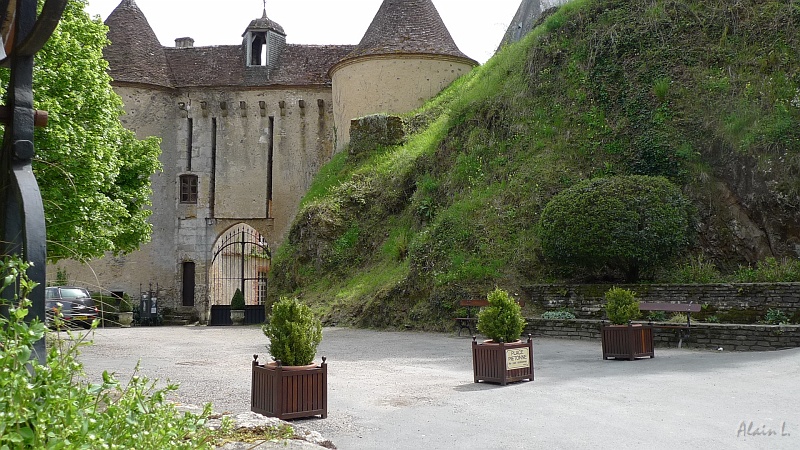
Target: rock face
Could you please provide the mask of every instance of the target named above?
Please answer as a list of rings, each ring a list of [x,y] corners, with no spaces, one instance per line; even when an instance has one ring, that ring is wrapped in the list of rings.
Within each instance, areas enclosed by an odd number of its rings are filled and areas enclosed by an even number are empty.
[[[537,19],[541,16],[543,12],[552,7],[560,5],[566,2],[566,0],[523,0],[520,5],[503,38],[498,49],[506,45],[519,41],[532,30]]]

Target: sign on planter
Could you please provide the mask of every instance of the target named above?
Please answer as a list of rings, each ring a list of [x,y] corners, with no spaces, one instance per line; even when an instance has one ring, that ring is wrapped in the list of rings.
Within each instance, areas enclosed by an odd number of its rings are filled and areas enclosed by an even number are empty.
[[[508,349],[506,351],[506,370],[522,369],[530,367],[530,359],[529,350],[526,346],[522,348]]]

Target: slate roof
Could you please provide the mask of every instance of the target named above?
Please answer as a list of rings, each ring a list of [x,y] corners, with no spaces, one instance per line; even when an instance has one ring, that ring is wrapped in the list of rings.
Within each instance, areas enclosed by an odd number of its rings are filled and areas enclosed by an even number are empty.
[[[356,58],[362,56],[403,54],[425,54],[441,56],[448,56],[467,59],[477,66],[477,63],[459,50],[431,0],[385,0],[381,6],[364,36],[358,46],[346,59]]]
[[[104,49],[104,57],[109,63],[109,73],[114,80],[148,84],[165,87],[172,87],[173,83],[170,71],[168,67],[164,50],[144,15],[133,0],[123,0],[109,16],[105,23],[109,28],[108,37],[112,44]]]
[[[271,30],[279,33],[286,37],[286,34],[282,26],[268,18],[265,9],[261,18],[253,20],[248,26],[248,30],[259,31],[266,31]],[[246,34],[246,32],[242,35]]]
[[[245,55],[243,47],[234,45],[187,48],[169,48],[165,49],[169,65],[174,76],[176,87],[224,86],[237,87],[255,87],[275,85],[298,86],[318,85],[329,86],[331,81],[327,74],[327,70],[352,50],[355,46],[319,46],[287,44],[282,53],[279,67],[268,71],[266,67],[247,67],[245,63]]]
[[[280,57],[280,67],[268,71],[265,67],[247,67],[245,61],[246,56],[243,45],[178,48],[162,46],[146,19],[134,0],[123,0],[104,22],[109,28],[108,37],[112,44],[104,50],[104,57],[109,63],[109,73],[115,81],[146,84],[170,88],[193,87],[252,87],[283,86],[330,86],[331,81],[327,73],[332,66],[353,50],[355,46],[345,46],[286,45]],[[269,28],[283,34],[283,28],[265,15],[251,22],[250,28]]]

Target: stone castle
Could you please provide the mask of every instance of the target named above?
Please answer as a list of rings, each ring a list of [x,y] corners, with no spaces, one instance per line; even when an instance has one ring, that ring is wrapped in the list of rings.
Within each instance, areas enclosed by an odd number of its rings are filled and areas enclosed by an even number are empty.
[[[160,305],[193,313],[202,320],[208,319],[212,304],[229,304],[232,291],[241,284],[249,305],[259,304],[265,297],[269,249],[275,249],[284,240],[301,200],[318,170],[348,144],[350,119],[376,113],[401,114],[415,109],[478,64],[458,49],[431,0],[384,0],[359,45],[298,45],[287,43],[287,32],[264,12],[243,29],[242,45],[194,47],[192,38],[176,38],[174,47],[163,47],[134,0],[122,0],[106,20],[110,45],[105,51],[113,86],[124,102],[123,124],[140,138],[157,135],[161,140],[163,172],[153,175],[152,241],[131,254],[92,261],[85,265],[67,261],[58,263],[58,269],[65,270],[72,282],[137,297],[142,291],[157,286]],[[240,234],[249,238],[263,257],[255,266],[241,267],[231,276],[212,266],[252,250],[221,251],[221,244]],[[212,286],[221,284],[230,284],[217,294]]]

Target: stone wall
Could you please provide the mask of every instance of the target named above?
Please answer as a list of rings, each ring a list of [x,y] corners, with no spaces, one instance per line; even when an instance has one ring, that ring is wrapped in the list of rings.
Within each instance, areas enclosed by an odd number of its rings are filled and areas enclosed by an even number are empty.
[[[683,347],[717,350],[721,348],[726,351],[761,351],[800,347],[800,325],[757,325],[711,324],[693,324],[689,334],[683,341]],[[525,334],[531,333],[535,337],[563,338],[581,340],[597,340],[600,347],[600,329],[602,322],[598,320],[548,320],[537,318],[528,318]],[[676,347],[679,341],[676,330],[655,328],[654,339],[656,346],[665,347]]]
[[[389,146],[402,144],[406,136],[404,120],[400,116],[381,114],[374,114],[352,120],[350,126],[350,140],[349,153],[353,155],[373,150],[378,146]]]
[[[794,323],[800,322],[800,283],[734,283],[724,284],[669,285],[665,284],[637,285],[617,285],[635,291],[639,300],[649,302],[694,303],[703,305],[704,310],[695,316],[700,319],[713,315],[717,316],[721,322],[740,323],[754,323],[762,320],[767,311],[772,308],[781,310],[791,318]],[[544,311],[565,308],[574,312],[579,319],[601,319],[605,317],[603,295],[611,285],[585,285],[532,285],[522,287],[532,304]]]

